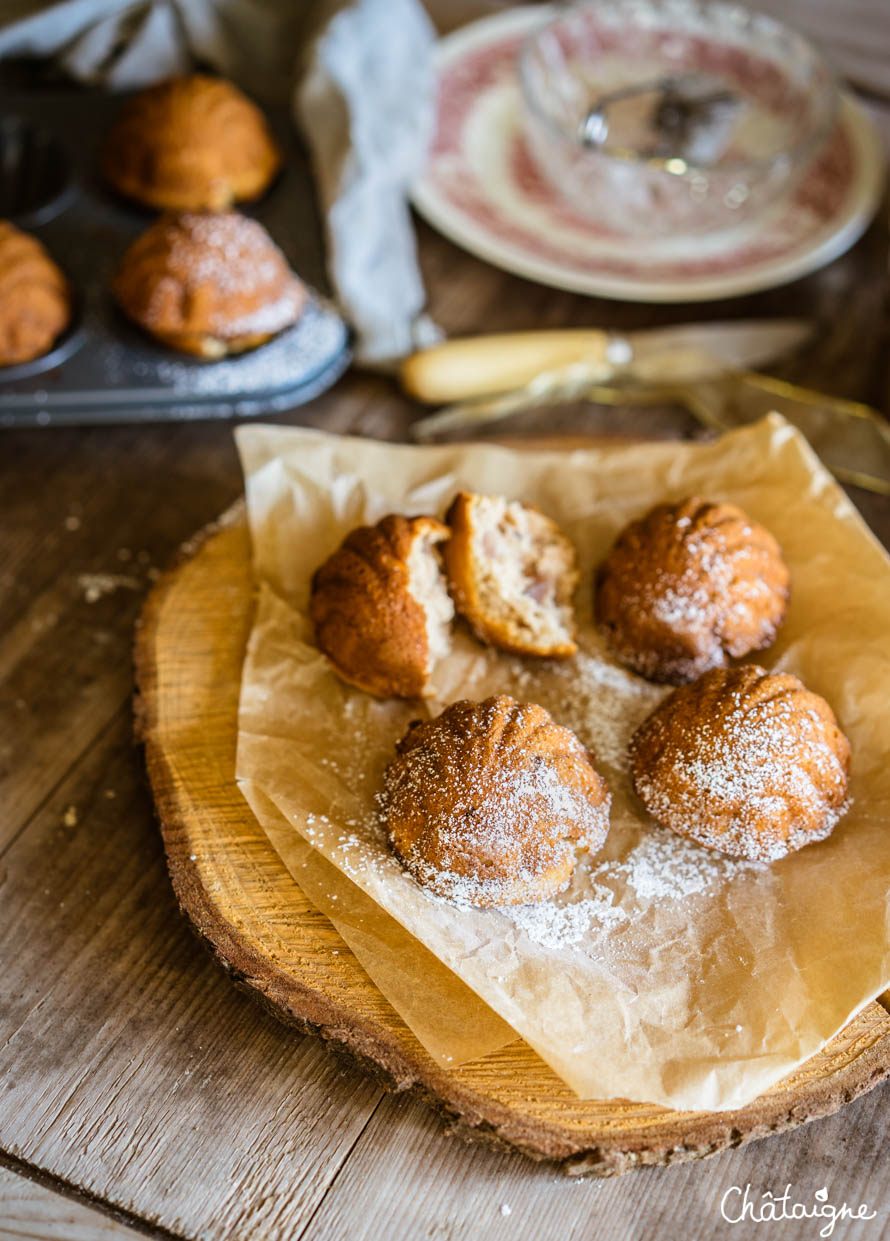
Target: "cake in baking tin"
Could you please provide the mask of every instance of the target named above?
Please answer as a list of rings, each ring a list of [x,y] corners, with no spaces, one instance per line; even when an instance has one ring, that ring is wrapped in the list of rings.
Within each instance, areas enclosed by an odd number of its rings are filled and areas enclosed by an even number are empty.
[[[72,301],[68,282],[41,242],[6,221],[0,220],[0,367],[21,364],[45,355],[70,322]]]
[[[306,290],[262,225],[233,211],[226,212],[186,213],[161,217],[126,250],[113,280],[113,294],[126,315],[147,332],[174,349],[212,360],[250,349],[268,340],[297,321],[307,300]]]
[[[232,83],[210,75],[196,74],[164,82],[140,92],[126,103],[102,146],[101,166],[106,181],[114,190],[147,206],[163,210],[222,210],[237,202],[261,196],[281,166],[281,153],[260,110]]]

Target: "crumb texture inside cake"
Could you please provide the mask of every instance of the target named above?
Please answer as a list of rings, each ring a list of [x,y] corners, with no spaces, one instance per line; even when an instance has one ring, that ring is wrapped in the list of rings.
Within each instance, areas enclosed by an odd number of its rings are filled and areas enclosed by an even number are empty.
[[[428,676],[437,661],[447,655],[451,648],[451,625],[454,615],[454,605],[448,592],[437,547],[444,537],[440,531],[431,530],[416,537],[406,559],[408,574],[408,591],[425,612],[428,653],[426,672]]]
[[[574,550],[546,516],[517,502],[497,497],[478,497],[474,505],[472,546],[474,571],[480,604],[484,611],[522,637],[544,647],[561,647],[573,642],[573,620],[571,600],[577,579]]]

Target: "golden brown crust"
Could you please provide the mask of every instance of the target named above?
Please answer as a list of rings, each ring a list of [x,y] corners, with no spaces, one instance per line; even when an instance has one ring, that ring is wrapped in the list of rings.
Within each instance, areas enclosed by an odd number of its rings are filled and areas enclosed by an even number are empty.
[[[314,573],[311,590],[310,613],[318,645],[344,680],[379,697],[420,698],[426,693],[430,662],[427,616],[423,605],[411,594],[408,558],[417,539],[427,537],[437,542],[447,537],[447,527],[431,516],[408,518],[395,514],[386,516],[374,526],[362,526],[352,531],[337,551]]]
[[[756,664],[709,671],[693,683],[675,690],[635,732],[628,751],[634,788],[649,812],[661,824],[710,848],[750,860],[773,861],[805,845],[826,838],[844,811],[851,750],[828,704],[791,674],[771,674]]]
[[[610,794],[586,750],[570,730],[556,724],[544,708],[500,695],[481,702],[462,701],[452,704],[437,719],[413,725],[397,746],[398,756],[386,770],[381,798],[382,815],[391,849],[418,882],[438,896],[478,907],[524,904],[544,900],[564,889],[572,878],[578,849],[600,850],[608,830]]]
[[[101,163],[104,178],[117,192],[155,209],[175,211],[224,209],[236,202],[261,196],[281,165],[281,155],[261,111],[231,82],[207,75],[196,74],[164,82],[139,93],[125,104],[102,148]]]
[[[461,490],[453,500],[445,517],[452,534],[444,549],[443,555],[450,588],[456,607],[468,622],[479,639],[512,653],[555,658],[568,658],[577,652],[571,608],[571,598],[578,580],[574,547],[553,521],[533,506],[511,505],[500,497],[488,497]],[[563,622],[557,632],[525,619],[517,609],[509,607],[509,601],[503,592],[498,593],[496,603],[500,610],[485,595],[485,583],[491,560],[497,561],[498,553],[517,554],[503,545],[490,558],[481,551],[486,537],[480,533],[485,507],[494,502],[533,515],[540,530],[566,563],[559,589]],[[505,569],[505,564],[502,558],[495,568]]]
[[[595,617],[617,658],[650,680],[684,685],[711,667],[726,665],[729,656],[738,657],[771,645],[785,616],[789,595],[789,575],[778,544],[771,533],[734,505],[709,502],[693,497],[672,505],[661,504],[625,528],[597,572],[595,587]]]
[[[45,354],[68,325],[71,317],[71,294],[68,282],[43,245],[34,237],[16,228],[9,222],[0,220],[0,367],[25,363]]]
[[[501,694],[481,702],[456,701],[434,720],[415,723],[397,745],[398,755],[386,769],[380,807],[392,850],[420,884],[434,893],[467,906],[522,905],[556,895],[570,882],[578,849],[600,850],[608,830],[609,792],[576,734],[556,724],[542,707]]]
[[[186,213],[162,217],[133,243],[124,254],[113,281],[113,293],[124,313],[143,329],[174,349],[214,359],[257,346],[297,321],[308,297],[305,288],[290,269],[284,256],[259,222],[234,212],[213,213]]]

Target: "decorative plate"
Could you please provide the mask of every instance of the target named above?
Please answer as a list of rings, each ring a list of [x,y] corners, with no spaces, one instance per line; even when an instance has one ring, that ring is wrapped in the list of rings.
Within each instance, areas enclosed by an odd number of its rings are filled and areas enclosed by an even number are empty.
[[[793,191],[758,219],[736,229],[688,237],[640,237],[607,229],[579,215],[537,168],[524,140],[516,55],[525,36],[550,15],[550,5],[508,10],[462,28],[441,40],[437,52],[439,91],[436,130],[428,167],[411,195],[418,212],[452,241],[492,264],[541,283],[581,293],[629,301],[686,302],[733,297],[787,283],[826,265],[853,245],[867,227],[879,204],[883,179],[883,159],[879,142],[867,117],[849,95],[843,95],[840,117],[832,137]]]

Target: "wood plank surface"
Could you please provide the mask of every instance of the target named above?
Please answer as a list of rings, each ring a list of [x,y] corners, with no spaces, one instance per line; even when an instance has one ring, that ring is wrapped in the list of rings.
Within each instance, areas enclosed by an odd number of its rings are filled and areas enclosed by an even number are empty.
[[[886,1149],[890,1087],[882,1087],[833,1116],[776,1139],[757,1142],[704,1163],[685,1164],[672,1169],[646,1168],[629,1177],[568,1185],[544,1165],[522,1165],[509,1156],[441,1139],[435,1119],[399,1097],[385,1098],[300,1241],[376,1241],[380,1238],[435,1238],[439,1241],[518,1241],[594,1241],[679,1241],[790,1241],[817,1237],[819,1222],[730,1223],[721,1217],[720,1206],[726,1192],[751,1184],[756,1201],[766,1189],[780,1196],[788,1183],[794,1187],[793,1199],[814,1206],[814,1193],[826,1185],[833,1205],[868,1203],[875,1219],[838,1222],[832,1235],[836,1241],[877,1241],[890,1235],[890,1199],[886,1184]],[[739,1199],[731,1191],[726,1206],[731,1217]]]
[[[173,435],[148,437],[134,428],[115,428],[105,432],[60,430],[49,435],[9,432],[2,440],[4,529],[0,557],[0,698],[12,724],[0,737],[0,776],[3,806],[0,847],[11,839],[77,757],[89,745],[128,696],[131,682],[128,660],[132,629],[141,598],[158,569],[209,511],[231,502],[237,486],[232,444],[223,442],[209,466],[202,435],[194,428],[176,428]],[[21,447],[31,443],[30,469]],[[79,468],[70,469],[74,445]],[[171,440],[178,440],[178,451],[171,453]]]
[[[141,1229],[134,1229],[106,1212],[81,1200],[48,1188],[33,1180],[0,1166],[0,1241],[138,1241],[147,1234]]]
[[[126,707],[65,780],[31,827],[6,853],[0,957],[4,962],[4,999],[0,1037],[0,1148],[133,1214],[187,1236],[291,1238],[317,1205],[377,1103],[381,1091],[367,1076],[330,1056],[320,1041],[288,1031],[238,991],[204,952],[176,909],[141,772],[134,756]]]
[[[825,1184],[834,1203],[867,1201],[879,1213],[872,1221],[839,1223],[833,1235],[847,1241],[873,1241],[890,1235],[886,1153],[890,1145],[890,1086],[882,1086],[833,1117],[702,1164],[640,1173],[614,1182],[569,1184],[526,1160],[449,1142],[436,1118],[412,1100],[384,1098],[359,1072],[341,1070],[318,1043],[281,1028],[241,994],[204,954],[176,911],[137,757],[132,750],[128,709],[130,626],[154,571],[167,565],[179,544],[232,502],[241,486],[228,423],[2,433],[0,448],[0,852],[0,930],[5,975],[0,990],[0,1145],[47,1174],[23,1235],[47,1236],[71,1203],[47,1189],[55,1176],[187,1238],[353,1238],[460,1239],[482,1235],[536,1241],[655,1237],[806,1240],[818,1234],[813,1223],[723,1226],[718,1199],[732,1184],[780,1193],[789,1180],[802,1200]],[[621,305],[545,289],[476,262],[420,224],[420,252],[434,316],[452,333],[556,325],[629,327],[713,317],[808,314],[820,325],[813,346],[775,370],[807,384],[890,408],[890,322],[887,299],[887,206],[864,239],[825,271],[781,289],[729,302],[670,308]],[[760,0],[759,8],[791,13],[868,92],[890,149],[890,96],[884,81],[890,59],[888,0]],[[416,411],[382,378],[352,374],[311,406],[279,419],[345,433],[403,440]],[[574,406],[517,418],[515,430],[689,435],[696,427],[677,411],[633,411]],[[857,491],[853,496],[879,537],[890,543],[890,503]],[[431,0],[451,25],[497,5],[485,0]],[[90,574],[133,577],[138,586],[114,585],[89,603]],[[21,1196],[0,1173],[1,1227]]]

